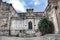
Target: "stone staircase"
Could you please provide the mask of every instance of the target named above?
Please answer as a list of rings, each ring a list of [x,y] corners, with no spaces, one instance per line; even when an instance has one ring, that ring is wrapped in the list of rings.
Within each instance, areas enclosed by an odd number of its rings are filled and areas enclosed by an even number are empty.
[[[26,31],[21,34],[24,34],[25,37],[38,37],[42,34],[39,32],[34,31],[36,30],[24,30]]]
[[[19,33],[19,36],[28,37],[33,37],[35,33],[35,31],[33,30],[26,30],[21,33]]]

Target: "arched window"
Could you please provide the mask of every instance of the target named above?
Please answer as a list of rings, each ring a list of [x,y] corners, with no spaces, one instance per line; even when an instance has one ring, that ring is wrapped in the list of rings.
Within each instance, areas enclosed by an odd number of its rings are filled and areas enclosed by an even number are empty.
[[[28,29],[32,29],[32,23],[31,20],[28,24]]]

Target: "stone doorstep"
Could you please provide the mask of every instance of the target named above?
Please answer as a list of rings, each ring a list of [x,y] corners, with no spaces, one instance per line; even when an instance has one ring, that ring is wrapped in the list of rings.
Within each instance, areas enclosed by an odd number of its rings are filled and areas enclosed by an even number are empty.
[[[34,34],[36,32],[34,31],[30,30],[32,31],[29,30],[25,32],[28,34]]]

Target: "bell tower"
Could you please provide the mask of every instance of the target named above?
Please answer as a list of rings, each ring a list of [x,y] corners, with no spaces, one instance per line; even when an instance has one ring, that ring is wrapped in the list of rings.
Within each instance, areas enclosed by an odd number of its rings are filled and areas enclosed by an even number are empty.
[[[27,12],[33,12],[33,9],[26,9]]]

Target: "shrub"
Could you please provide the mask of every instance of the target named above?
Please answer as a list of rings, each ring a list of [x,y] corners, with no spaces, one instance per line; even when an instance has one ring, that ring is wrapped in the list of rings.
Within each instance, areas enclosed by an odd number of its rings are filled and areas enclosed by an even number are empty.
[[[54,27],[53,22],[48,19],[48,17],[42,17],[38,24],[38,28],[39,30],[42,34],[42,35],[54,33]]]

